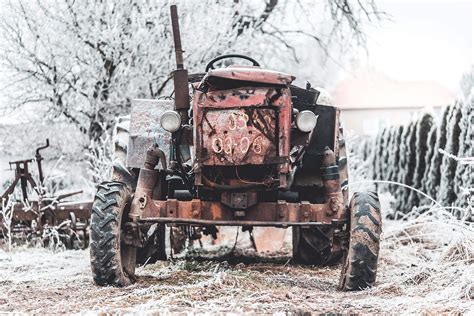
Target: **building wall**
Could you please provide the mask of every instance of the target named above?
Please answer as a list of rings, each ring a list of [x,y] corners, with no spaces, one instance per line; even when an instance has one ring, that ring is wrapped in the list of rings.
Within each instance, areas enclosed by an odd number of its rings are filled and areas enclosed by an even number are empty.
[[[407,108],[396,108],[374,109],[341,109],[341,121],[345,130],[348,131],[352,131],[360,135],[374,135],[383,127],[396,124],[404,124],[409,122],[414,117],[424,111],[431,111],[437,114],[440,112],[441,107],[437,107],[433,109]]]

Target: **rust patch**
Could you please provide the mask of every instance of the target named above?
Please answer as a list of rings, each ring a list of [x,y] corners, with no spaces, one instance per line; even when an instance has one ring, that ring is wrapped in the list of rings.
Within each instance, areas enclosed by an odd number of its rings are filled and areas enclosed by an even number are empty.
[[[202,143],[208,154],[208,159],[202,162],[207,165],[230,165],[253,164],[263,164],[266,156],[276,156],[275,135],[275,112],[271,109],[266,109],[245,108],[247,109],[223,110],[211,110],[203,113],[204,122],[202,125]]]
[[[229,67],[225,68],[217,69],[209,71],[208,77],[217,77],[236,80],[256,82],[283,85],[288,85],[296,78],[293,76],[288,74],[270,70],[264,70],[260,68],[248,67]]]
[[[288,88],[274,87],[253,87],[204,92],[196,90],[193,108],[195,127],[194,131],[195,139],[195,155],[199,163],[203,165],[240,165],[247,164],[258,165],[267,164],[271,161],[282,164],[280,172],[287,173],[289,169],[285,159],[281,160],[274,158],[287,158],[289,154],[289,133],[291,121],[291,96]]]

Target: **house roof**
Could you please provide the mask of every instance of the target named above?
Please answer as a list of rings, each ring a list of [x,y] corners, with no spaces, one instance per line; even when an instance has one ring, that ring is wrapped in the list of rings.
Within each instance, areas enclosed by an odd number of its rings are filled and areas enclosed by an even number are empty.
[[[334,104],[343,109],[372,109],[395,108],[414,108],[435,107],[444,106],[453,103],[455,99],[453,92],[439,83],[432,81],[400,81],[392,79],[385,75],[379,72],[367,70],[362,70],[355,73],[349,78],[342,81],[337,85],[333,91]]]

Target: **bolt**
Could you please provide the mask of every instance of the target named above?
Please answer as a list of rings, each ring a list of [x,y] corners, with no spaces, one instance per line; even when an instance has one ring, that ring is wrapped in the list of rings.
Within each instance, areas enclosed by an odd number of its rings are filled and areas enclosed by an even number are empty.
[[[332,212],[333,213],[337,212],[339,208],[339,204],[340,204],[338,200],[334,197],[330,199],[330,208]]]

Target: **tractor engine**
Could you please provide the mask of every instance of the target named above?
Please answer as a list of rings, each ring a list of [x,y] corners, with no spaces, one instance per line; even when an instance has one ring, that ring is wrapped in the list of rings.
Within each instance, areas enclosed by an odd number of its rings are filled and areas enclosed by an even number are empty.
[[[210,71],[197,87],[193,101],[194,177],[194,184],[198,187],[199,197],[205,200],[217,200],[234,209],[244,209],[261,201],[276,200],[278,188],[286,188],[288,184],[288,176],[291,169],[289,158],[291,119],[292,112],[291,97],[288,85],[294,78],[290,75],[248,67],[234,67]],[[259,82],[249,82],[250,78]]]

